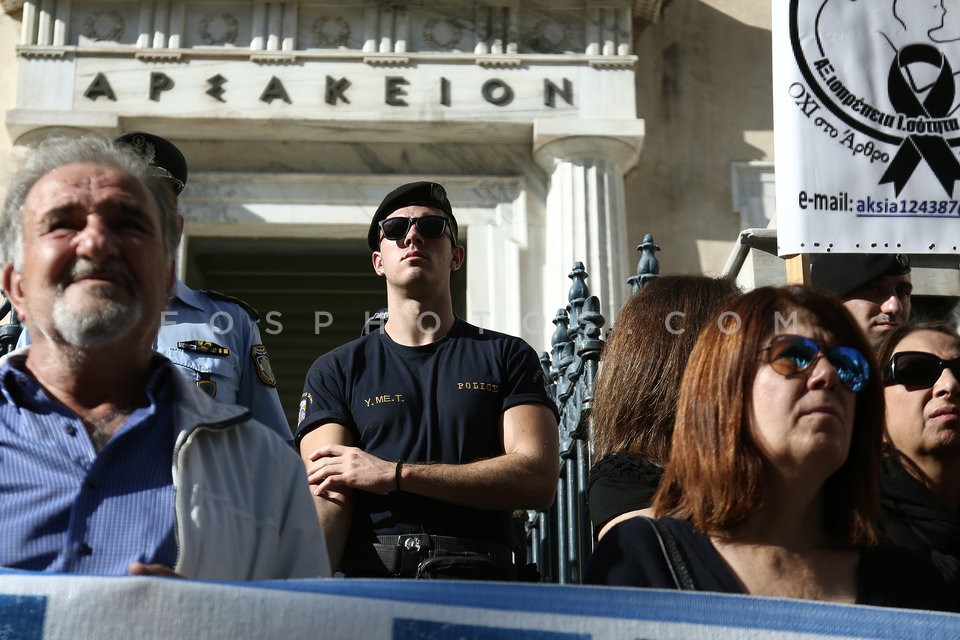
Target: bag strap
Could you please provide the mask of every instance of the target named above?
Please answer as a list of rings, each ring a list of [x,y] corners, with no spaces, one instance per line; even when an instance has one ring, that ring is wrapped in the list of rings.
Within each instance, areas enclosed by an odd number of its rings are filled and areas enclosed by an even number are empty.
[[[664,523],[657,519],[647,519],[653,529],[668,567],[677,589],[694,591],[698,590],[697,586],[686,561],[680,550],[674,535]]]

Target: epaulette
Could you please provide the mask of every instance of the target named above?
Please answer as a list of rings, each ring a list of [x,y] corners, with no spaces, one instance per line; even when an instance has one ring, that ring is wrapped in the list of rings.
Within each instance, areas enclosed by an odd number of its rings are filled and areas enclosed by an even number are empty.
[[[247,312],[254,322],[259,322],[261,317],[257,310],[241,299],[219,292],[212,290],[207,290],[201,289],[200,292],[213,299],[221,300],[233,303],[237,305]]]

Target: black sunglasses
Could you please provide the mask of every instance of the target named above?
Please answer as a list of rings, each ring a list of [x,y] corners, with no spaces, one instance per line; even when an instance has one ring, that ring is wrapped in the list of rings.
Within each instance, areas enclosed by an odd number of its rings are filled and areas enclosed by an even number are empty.
[[[414,223],[419,233],[427,239],[436,239],[442,237],[449,221],[445,216],[429,215],[420,217],[395,217],[382,220],[379,225],[385,239],[395,241],[405,238]]]
[[[846,388],[855,393],[862,389],[870,376],[869,360],[858,350],[844,345],[827,348],[810,338],[800,335],[776,335],[760,353],[767,353],[767,361],[776,372],[787,377],[791,377],[810,370],[822,354],[837,371],[839,378]]]
[[[955,378],[960,379],[960,357],[949,360],[943,360],[931,353],[923,352],[906,351],[894,354],[883,372],[883,378],[886,385],[898,384],[917,387],[932,387],[940,377],[944,369],[949,369]]]

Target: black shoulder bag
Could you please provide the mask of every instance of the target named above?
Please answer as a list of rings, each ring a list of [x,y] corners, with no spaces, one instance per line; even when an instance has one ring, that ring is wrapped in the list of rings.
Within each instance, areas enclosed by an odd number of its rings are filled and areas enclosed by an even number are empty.
[[[697,587],[688,565],[679,548],[676,540],[669,528],[658,519],[645,518],[653,529],[659,543],[661,550],[677,589],[684,590],[696,591]]]

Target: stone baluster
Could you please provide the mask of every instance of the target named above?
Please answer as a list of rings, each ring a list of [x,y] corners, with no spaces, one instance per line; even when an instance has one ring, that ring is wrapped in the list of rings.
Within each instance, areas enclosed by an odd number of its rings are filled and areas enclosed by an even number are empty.
[[[159,49],[167,47],[168,41],[168,37],[171,35],[169,30],[170,16],[171,9],[169,0],[156,0],[154,8],[153,23],[153,29],[152,48]]]
[[[53,46],[64,46],[69,44],[69,37],[72,6],[72,0],[58,0],[57,7],[54,19],[53,42]]]
[[[21,17],[21,30],[20,45],[32,45],[37,44],[37,6],[35,2],[31,1],[26,1],[23,6]]]
[[[364,43],[361,50],[366,53],[376,53],[379,48],[378,38],[380,19],[378,2],[367,0],[363,6]]]
[[[289,1],[284,4],[283,25],[283,31],[281,41],[281,50],[286,51],[294,51],[297,47],[297,34],[299,26],[299,3],[295,1]]]
[[[70,15],[72,8],[72,0],[33,0],[23,3],[21,18],[21,25],[20,44],[24,45],[53,46],[64,46],[68,44]]]
[[[267,39],[267,18],[268,8],[267,3],[263,0],[256,0],[253,5],[252,9],[251,24],[251,39],[250,50],[258,51],[266,49]]]
[[[52,43],[53,21],[53,15],[55,4],[55,0],[41,0],[40,5],[37,22],[37,38],[36,43],[41,46],[50,46]]]
[[[280,48],[281,38],[283,27],[283,7],[280,3],[272,2],[267,5],[266,51],[278,51]]]

